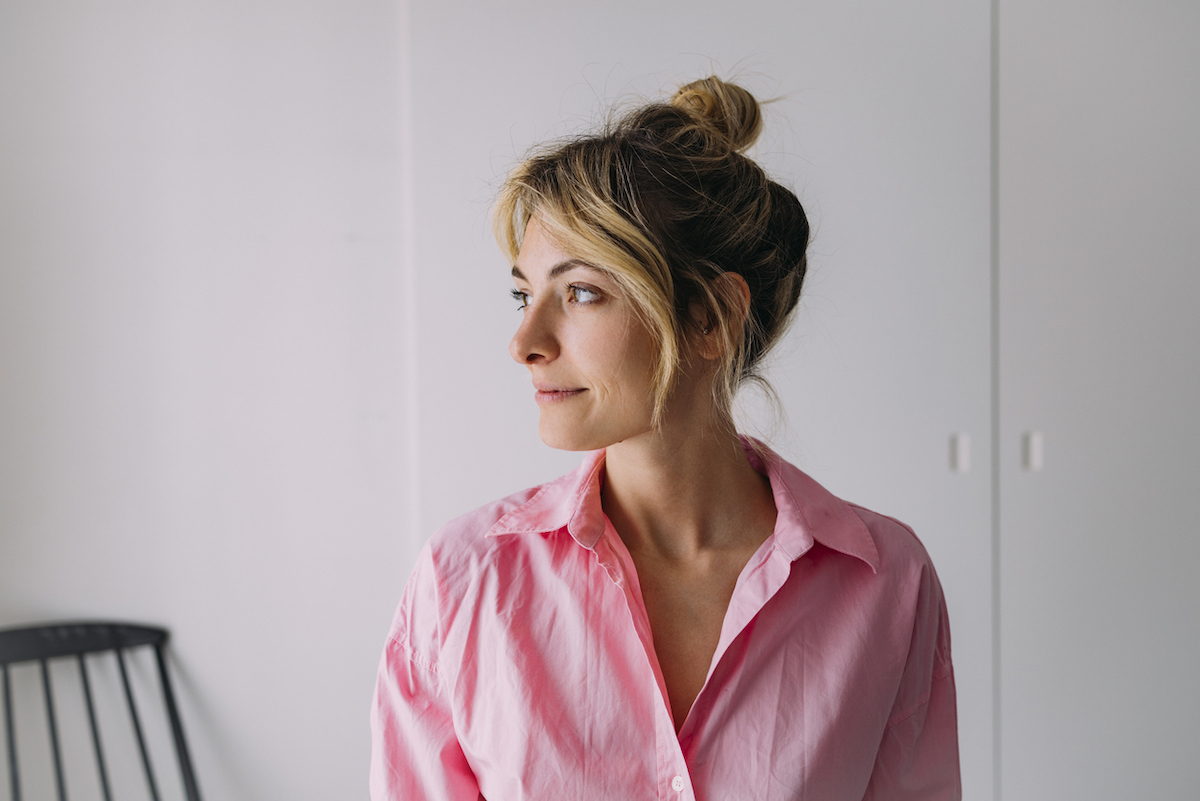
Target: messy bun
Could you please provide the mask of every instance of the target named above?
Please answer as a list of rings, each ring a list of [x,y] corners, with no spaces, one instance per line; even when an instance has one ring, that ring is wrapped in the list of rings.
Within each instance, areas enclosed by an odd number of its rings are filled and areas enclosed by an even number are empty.
[[[719,408],[728,413],[738,386],[747,379],[762,380],[756,371],[767,351],[779,340],[797,303],[805,274],[809,224],[800,202],[791,191],[771,180],[757,164],[742,154],[760,135],[762,119],[758,101],[746,89],[713,76],[681,86],[669,103],[652,103],[633,110],[597,134],[550,146],[523,162],[509,175],[499,195],[493,222],[499,242],[514,263],[528,222],[536,215],[556,243],[577,257],[608,270],[619,281],[659,345],[654,414],[657,423],[681,366],[684,340],[712,337],[722,355],[714,390]],[[746,310],[740,288],[726,273],[740,274],[750,289],[750,306]]]
[[[671,101],[671,105],[681,108],[711,127],[728,141],[732,150],[740,153],[752,146],[759,136],[762,126],[762,117],[759,104],[752,94],[740,86],[710,76],[684,85],[676,92]]]

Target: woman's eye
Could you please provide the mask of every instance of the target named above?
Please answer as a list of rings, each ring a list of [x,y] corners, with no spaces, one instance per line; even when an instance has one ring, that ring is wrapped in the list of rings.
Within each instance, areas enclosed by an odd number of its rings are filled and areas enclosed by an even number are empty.
[[[527,293],[515,288],[510,291],[511,297],[518,302],[518,309],[521,310],[528,306],[529,302],[529,297]]]
[[[585,304],[594,302],[600,299],[599,293],[595,291],[582,286],[572,284],[568,286],[571,301],[581,304]]]

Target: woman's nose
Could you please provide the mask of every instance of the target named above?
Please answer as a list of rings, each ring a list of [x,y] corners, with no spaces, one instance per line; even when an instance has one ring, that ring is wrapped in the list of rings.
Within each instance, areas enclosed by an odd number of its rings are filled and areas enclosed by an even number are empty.
[[[552,329],[552,323],[548,309],[544,310],[531,303],[523,309],[521,322],[509,345],[509,352],[513,359],[519,363],[527,365],[552,360],[558,355],[557,341]]]

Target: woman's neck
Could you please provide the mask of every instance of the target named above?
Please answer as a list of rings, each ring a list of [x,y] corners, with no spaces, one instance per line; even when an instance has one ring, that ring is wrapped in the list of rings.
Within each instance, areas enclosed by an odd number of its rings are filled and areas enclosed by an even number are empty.
[[[776,511],[768,479],[753,469],[732,426],[719,420],[698,420],[693,416],[688,420],[667,420],[659,430],[608,447],[602,501],[604,510],[631,552],[649,549],[662,558],[681,561],[716,551],[757,547],[773,530]]]

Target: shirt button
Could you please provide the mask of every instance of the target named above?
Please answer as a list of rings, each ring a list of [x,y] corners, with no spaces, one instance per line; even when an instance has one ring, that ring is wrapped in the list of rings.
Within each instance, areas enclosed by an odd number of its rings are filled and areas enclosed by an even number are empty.
[[[671,781],[671,787],[677,792],[682,792],[684,788],[685,784],[683,777],[677,774]]]

